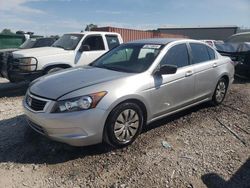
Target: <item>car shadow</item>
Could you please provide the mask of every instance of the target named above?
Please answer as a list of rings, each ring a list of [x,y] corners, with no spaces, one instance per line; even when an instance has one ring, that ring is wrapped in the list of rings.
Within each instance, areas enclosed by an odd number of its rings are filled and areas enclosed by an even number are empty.
[[[227,181],[225,180],[217,174],[215,173],[211,173],[203,175],[201,178],[203,182],[207,187],[208,188],[250,188],[250,158],[248,158],[244,164],[237,170],[235,174],[233,174],[231,178]]]
[[[235,76],[234,79],[234,84],[243,84],[250,83],[250,79],[242,78]]]
[[[107,153],[113,150],[113,148],[106,144],[100,144],[91,146],[81,147],[75,147],[65,144],[50,140],[50,139],[37,133],[30,128],[27,123],[24,115],[20,115],[12,118],[0,121],[0,162],[12,162],[26,164],[33,164],[31,163],[40,164],[46,163],[49,164],[55,164],[64,162],[78,158],[83,158],[87,156],[103,154]],[[210,105],[205,103],[205,104],[197,106],[176,114],[160,120],[154,122],[148,125],[144,129],[142,134],[154,128],[165,125],[170,122],[205,107],[207,107]]]
[[[45,163],[50,164],[55,164],[60,163],[74,159],[79,158],[83,158],[84,156],[95,155],[108,152],[112,149],[104,144],[85,147],[75,147],[71,146],[48,139],[48,138],[37,133],[30,128],[27,123],[24,114],[16,117],[5,120],[0,121],[0,162],[12,162],[25,164],[29,164],[33,163],[37,164],[41,164]]]
[[[5,83],[0,83],[0,98],[5,97],[13,97],[26,95],[25,94],[28,88],[29,84],[29,82],[12,83],[10,82],[3,82]]]

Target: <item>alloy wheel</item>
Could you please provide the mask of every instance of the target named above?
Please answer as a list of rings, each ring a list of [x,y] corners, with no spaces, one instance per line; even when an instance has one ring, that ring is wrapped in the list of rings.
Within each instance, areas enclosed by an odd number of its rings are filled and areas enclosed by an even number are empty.
[[[226,83],[224,81],[220,81],[217,86],[215,95],[216,99],[216,100],[218,103],[222,102],[225,96],[226,92]]]
[[[115,122],[114,129],[114,134],[117,140],[118,140],[125,143],[131,141],[136,134],[138,130],[139,126],[139,116],[137,112],[132,109],[126,109],[119,114]]]

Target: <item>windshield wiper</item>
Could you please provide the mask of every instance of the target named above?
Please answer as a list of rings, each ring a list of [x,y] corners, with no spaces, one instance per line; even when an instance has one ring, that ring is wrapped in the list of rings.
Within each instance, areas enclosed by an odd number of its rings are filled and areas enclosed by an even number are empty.
[[[101,65],[103,66],[90,65],[94,67],[101,68],[111,70],[119,72],[123,72],[132,73],[134,72],[129,70],[116,67],[107,66]]]

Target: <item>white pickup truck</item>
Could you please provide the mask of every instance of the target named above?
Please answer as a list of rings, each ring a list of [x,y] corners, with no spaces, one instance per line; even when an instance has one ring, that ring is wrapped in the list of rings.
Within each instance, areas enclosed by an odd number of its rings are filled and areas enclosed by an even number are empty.
[[[63,69],[77,66],[86,65],[92,62],[106,52],[124,42],[123,41],[119,33],[103,32],[82,32],[80,33],[71,33],[65,34],[61,37],[50,47],[45,47],[33,49],[20,50],[14,52],[6,58],[3,62],[1,73],[2,77],[8,78],[11,82],[16,82],[26,80],[33,80],[43,75]]]

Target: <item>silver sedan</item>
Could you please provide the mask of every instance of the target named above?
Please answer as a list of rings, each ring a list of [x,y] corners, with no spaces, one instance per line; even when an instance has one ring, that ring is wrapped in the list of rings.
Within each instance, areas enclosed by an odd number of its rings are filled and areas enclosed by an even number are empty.
[[[198,41],[185,39],[147,39],[124,44],[110,51],[88,66],[69,69],[42,77],[32,82],[23,101],[24,110],[29,124],[34,130],[55,140],[76,146],[82,146],[100,143],[104,141],[116,147],[122,147],[131,144],[141,132],[142,128],[151,122],[203,102],[210,101],[215,105],[222,103],[229,87],[233,81],[234,67],[230,59],[222,56],[209,46],[204,43]]]

